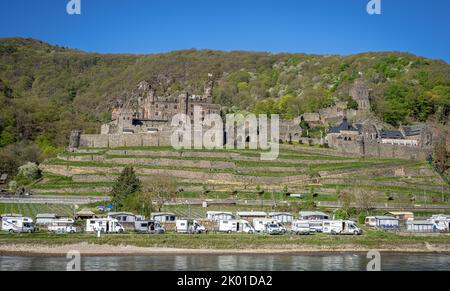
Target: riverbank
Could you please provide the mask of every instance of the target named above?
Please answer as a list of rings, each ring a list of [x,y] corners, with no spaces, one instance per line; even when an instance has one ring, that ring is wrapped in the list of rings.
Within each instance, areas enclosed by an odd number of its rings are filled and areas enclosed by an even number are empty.
[[[77,251],[83,256],[89,257],[102,256],[153,256],[176,255],[287,255],[319,253],[345,253],[350,252],[354,253],[367,252],[373,249],[354,245],[343,245],[337,248],[325,246],[318,247],[304,246],[300,245],[296,247],[289,246],[289,248],[283,249],[245,249],[241,250],[199,249],[185,249],[129,246],[121,245],[117,246],[111,245],[99,245],[87,243],[79,243],[81,244],[61,245],[54,246],[44,245],[30,245],[26,244],[18,245],[1,245],[0,256],[34,256],[53,257],[66,256],[68,252]],[[377,248],[376,250],[380,252],[395,253],[450,253],[450,245],[442,245],[418,244],[404,247],[397,247]]]
[[[298,236],[234,235],[220,234],[198,235],[183,235],[171,233],[164,235],[141,235],[133,234],[111,235],[103,235],[99,238],[91,234],[58,235],[45,233],[12,235],[8,234],[0,234],[0,256],[12,255],[21,256],[64,256],[70,251],[78,251],[84,256],[129,256],[140,255],[144,256],[167,255],[210,255],[233,254],[277,254],[353,252],[366,252],[370,250],[377,250],[383,252],[414,253],[450,253],[450,235],[439,234],[431,235],[403,235],[388,233],[369,232],[361,236],[332,236],[321,234],[306,236]]]

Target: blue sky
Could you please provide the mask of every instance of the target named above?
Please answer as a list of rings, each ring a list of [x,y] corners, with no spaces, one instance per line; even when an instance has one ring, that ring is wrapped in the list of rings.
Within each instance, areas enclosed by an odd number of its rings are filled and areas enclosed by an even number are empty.
[[[348,54],[369,51],[404,51],[428,57],[450,61],[450,0],[382,0],[382,15],[370,15],[366,11],[367,0],[94,0],[82,0],[82,14],[71,16],[66,13],[66,5],[70,0],[0,0],[0,37],[30,37],[40,39],[51,43],[92,52],[115,53],[153,53],[184,49],[250,50],[256,51]]]

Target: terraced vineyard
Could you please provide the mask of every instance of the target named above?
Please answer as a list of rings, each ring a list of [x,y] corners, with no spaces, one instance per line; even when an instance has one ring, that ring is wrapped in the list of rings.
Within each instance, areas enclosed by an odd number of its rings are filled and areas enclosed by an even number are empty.
[[[66,153],[41,165],[46,177],[39,183],[33,186],[33,193],[45,195],[87,195],[92,196],[107,195],[113,182],[125,165],[133,165],[141,179],[149,179],[156,175],[174,177],[183,191],[179,194],[179,198],[210,198],[227,199],[233,197],[241,200],[258,198],[257,193],[264,189],[263,199],[286,200],[286,189],[291,193],[303,193],[305,199],[315,199],[319,201],[337,201],[340,193],[349,192],[355,189],[361,189],[373,192],[377,202],[428,203],[446,203],[450,201],[450,187],[432,169],[426,162],[392,159],[381,159],[340,156],[330,149],[298,147],[284,147],[276,161],[260,161],[261,151],[251,150],[216,151],[200,150],[187,150],[179,151],[169,148],[158,147],[144,148],[84,149],[74,153]]]
[[[35,218],[37,214],[42,213],[52,213],[57,214],[63,216],[73,216],[73,208],[67,205],[41,204],[0,204],[0,214],[21,214],[27,217]]]

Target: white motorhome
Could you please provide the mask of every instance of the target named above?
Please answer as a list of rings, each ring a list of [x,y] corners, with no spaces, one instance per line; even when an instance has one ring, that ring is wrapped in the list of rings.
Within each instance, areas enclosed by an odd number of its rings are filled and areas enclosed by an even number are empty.
[[[255,233],[255,229],[253,227],[248,221],[244,220],[220,220],[218,226],[218,231],[221,232],[234,233],[232,232],[242,233],[246,233],[251,234]]]
[[[362,230],[357,227],[355,222],[346,220],[329,220],[327,221],[323,221],[323,233],[345,235],[345,234],[358,235],[362,234]]]
[[[268,226],[271,225],[276,225],[279,230],[280,233],[285,233],[288,231],[287,230],[277,219],[269,218],[255,218],[253,221],[253,226],[256,232],[268,232]]]
[[[449,232],[450,230],[450,215],[434,215],[428,220],[431,222],[435,223],[437,230],[441,232]]]
[[[273,224],[278,223],[278,220],[270,218],[257,218],[253,219],[253,226],[256,232],[265,232],[268,224]]]
[[[134,224],[134,228],[135,232],[140,233],[160,234],[164,234],[165,232],[165,228],[161,226],[159,222],[151,220],[142,220],[140,221],[135,221]]]
[[[77,231],[76,227],[74,225],[74,220],[70,219],[54,219],[48,226],[48,230],[49,232],[58,233],[76,233]]]
[[[32,219],[27,217],[10,217],[4,216],[6,217],[2,217],[2,219],[1,230],[4,231],[12,233],[30,233],[34,231],[34,224]]]
[[[323,232],[323,222],[325,221],[319,220],[307,220],[309,221],[310,231],[312,232],[316,232],[320,233]]]
[[[90,219],[86,221],[86,232],[97,232],[99,231],[103,233],[123,233],[125,230],[123,226],[115,219],[107,218],[102,218],[98,219]]]
[[[207,229],[195,220],[190,219],[187,219],[183,220],[177,220],[176,223],[176,232],[181,233],[200,234],[207,233]]]
[[[295,220],[292,224],[291,233],[293,234],[302,235],[306,235],[311,233],[310,221],[306,220]]]

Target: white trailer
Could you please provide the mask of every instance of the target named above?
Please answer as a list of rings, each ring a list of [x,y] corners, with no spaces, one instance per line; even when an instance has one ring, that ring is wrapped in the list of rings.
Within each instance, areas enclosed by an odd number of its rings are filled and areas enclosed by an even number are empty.
[[[54,219],[48,226],[48,230],[49,232],[58,233],[76,233],[77,229],[74,225],[74,220],[70,219]]]
[[[181,233],[200,234],[207,233],[207,229],[195,220],[190,219],[187,219],[183,220],[177,220],[176,223],[176,232]]]
[[[34,224],[32,219],[27,217],[2,217],[2,219],[1,230],[4,231],[12,233],[30,233],[34,231]]]
[[[245,233],[252,234],[256,232],[252,225],[247,221],[245,220],[220,220],[218,226],[218,231],[221,232],[234,233],[232,232],[241,233]]]
[[[292,234],[303,235],[307,235],[311,233],[310,221],[306,220],[295,220],[292,224],[291,232]]]
[[[355,222],[346,220],[329,220],[323,222],[323,233],[341,235],[349,234],[354,235],[358,235],[362,234],[362,230],[357,227]]]
[[[86,221],[86,232],[97,232],[99,231],[103,233],[123,233],[125,230],[123,226],[115,219],[107,218],[102,218],[98,219],[90,219]]]

